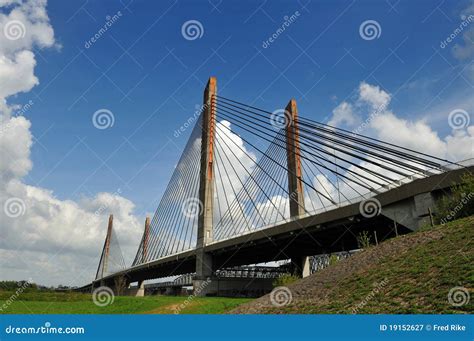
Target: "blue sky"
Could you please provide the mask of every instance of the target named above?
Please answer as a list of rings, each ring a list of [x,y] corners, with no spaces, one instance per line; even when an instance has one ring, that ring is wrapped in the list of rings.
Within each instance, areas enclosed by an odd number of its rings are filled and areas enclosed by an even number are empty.
[[[142,234],[145,215],[154,212],[189,136],[191,128],[176,136],[175,132],[191,118],[202,103],[205,84],[210,76],[217,76],[218,94],[271,111],[283,109],[291,98],[296,98],[301,116],[351,129],[400,145],[456,161],[474,157],[474,1],[410,1],[406,0],[354,1],[305,0],[291,1],[165,1],[123,0],[114,1],[0,0],[0,195],[1,211],[0,265],[4,279],[32,279],[45,284],[82,284],[90,281],[97,268],[109,212],[114,214],[114,227],[128,265],[134,257]],[[105,110],[112,115],[114,123],[106,129],[98,129],[92,117]],[[20,214],[9,212],[11,202],[20,204]],[[198,26],[197,37],[182,28]],[[458,125],[452,113],[465,120]],[[19,107],[29,104],[17,116]]]
[[[333,109],[343,100],[353,97],[360,82],[364,80],[394,94],[391,107],[401,117],[415,118],[425,117],[441,136],[449,133],[445,120],[430,115],[430,111],[473,90],[464,77],[456,76],[464,64],[453,57],[450,48],[440,49],[439,44],[459,23],[459,12],[467,3],[447,2],[438,7],[437,1],[316,1],[306,2],[274,1],[270,2],[230,1],[215,3],[204,1],[125,1],[80,2],[49,1],[47,9],[59,48],[38,51],[36,74],[41,83],[30,92],[16,96],[15,103],[34,101],[34,107],[25,115],[32,121],[32,133],[38,139],[32,149],[33,168],[25,182],[52,189],[60,199],[75,199],[101,191],[112,192],[121,187],[123,195],[136,203],[138,213],[152,211],[170,176],[190,131],[177,138],[172,135],[193,113],[196,105],[201,103],[203,87],[211,74],[217,77],[220,94],[272,110],[282,107],[293,96],[298,102],[301,114],[322,121],[327,121]],[[115,118],[113,127],[103,130],[96,129],[91,120],[94,112],[103,108],[112,111]],[[380,23],[381,34],[378,39],[364,41],[359,34],[359,25],[368,18]],[[182,38],[181,27],[187,20],[198,20],[204,28],[202,37],[192,41]],[[105,23],[107,15],[115,15],[119,10],[122,14],[119,20],[88,49],[84,45]],[[301,14],[267,49],[261,45],[297,10]],[[446,82],[453,82],[444,91]]]

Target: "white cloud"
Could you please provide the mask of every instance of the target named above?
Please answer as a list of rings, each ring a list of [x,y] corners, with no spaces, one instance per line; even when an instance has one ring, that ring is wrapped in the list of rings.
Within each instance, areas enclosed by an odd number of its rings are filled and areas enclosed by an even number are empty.
[[[353,111],[353,107],[350,103],[344,102],[343,102],[337,106],[333,111],[333,115],[331,119],[328,123],[329,125],[333,126],[337,126],[343,124],[347,124],[345,125],[351,126],[355,125],[357,123],[357,119]]]
[[[53,46],[55,42],[54,33],[53,29],[50,24],[46,9],[46,0],[27,0],[24,1],[0,3],[2,7],[9,6],[6,8],[11,8],[8,14],[0,13],[0,53],[10,56],[18,51],[29,50],[33,46],[44,48]]]
[[[377,86],[362,82],[359,87],[358,98],[352,103],[344,103],[344,107],[352,107],[351,114],[354,118],[354,120],[363,121],[363,129],[354,129],[360,133],[377,138],[384,141],[453,161],[460,161],[465,159],[474,157],[473,151],[474,139],[473,131],[474,127],[472,125],[464,129],[453,130],[450,135],[443,138],[439,136],[438,132],[432,129],[424,119],[413,119],[401,118],[389,109],[389,105],[391,101],[391,95]],[[340,119],[340,115],[337,110],[341,105],[335,109],[333,116],[330,121],[344,122]],[[446,124],[448,121],[448,113],[446,113]],[[353,110],[357,107],[357,111]]]
[[[32,50],[35,46],[41,48],[50,47],[55,44],[53,31],[46,12],[46,1],[40,0],[28,1],[0,1],[0,6],[6,6],[7,14],[0,14],[0,142],[0,201],[1,205],[0,216],[1,227],[0,250],[2,279],[26,279],[31,278],[41,284],[60,284],[77,285],[84,284],[94,278],[106,232],[108,213],[114,214],[114,229],[124,252],[127,262],[131,262],[139,242],[143,225],[133,213],[135,204],[117,194],[100,193],[92,197],[85,197],[78,201],[56,199],[52,190],[26,184],[23,179],[33,167],[30,156],[32,143],[31,122],[22,116],[10,116],[15,105],[7,103],[7,98],[20,92],[27,92],[40,82],[34,74],[36,63]],[[4,33],[5,25],[15,19],[21,23],[20,28],[25,27],[24,36],[12,41]],[[25,205],[21,215],[12,217],[5,205],[10,198]]]
[[[0,152],[1,156],[0,171],[0,180],[3,184],[13,179],[23,177],[31,170],[32,164],[30,157],[30,150],[32,143],[32,138],[30,130],[31,123],[25,117],[7,117],[2,123],[0,133]]]
[[[440,157],[445,157],[447,148],[446,143],[439,138],[438,134],[431,129],[423,120],[411,121],[397,117],[392,112],[388,112],[375,116],[371,122],[371,127],[375,132],[378,139],[415,150],[421,151],[428,154]]]
[[[36,85],[38,84],[38,80],[34,73],[34,68],[36,64],[33,52],[26,50],[15,53],[11,60],[4,55],[0,57],[0,78],[2,81],[0,84],[0,98],[5,98],[20,92],[26,92],[32,89]]]
[[[373,109],[386,108],[390,102],[391,98],[389,94],[384,91],[378,86],[371,85],[365,82],[362,82],[359,87],[359,101],[363,103],[369,104]]]

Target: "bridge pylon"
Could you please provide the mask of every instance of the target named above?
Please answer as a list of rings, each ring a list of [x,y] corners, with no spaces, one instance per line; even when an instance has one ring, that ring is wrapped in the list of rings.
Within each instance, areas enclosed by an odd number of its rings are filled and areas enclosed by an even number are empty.
[[[286,143],[287,157],[288,179],[288,187],[290,211],[291,218],[296,218],[303,215],[305,211],[304,195],[302,177],[302,168],[300,154],[299,134],[297,105],[295,100],[291,98],[285,110],[285,127]]]
[[[288,180],[288,186],[290,213],[291,219],[296,219],[304,215],[306,211],[305,208],[303,183],[302,178],[301,152],[299,138],[298,113],[296,99],[291,99],[285,109],[285,126],[286,146],[287,158]],[[309,257],[298,255],[291,258],[294,273],[302,277],[306,277],[310,275],[310,270]]]
[[[207,279],[211,277],[213,272],[212,256],[204,252],[204,247],[213,240],[213,212],[214,190],[214,151],[216,120],[216,111],[215,111],[217,88],[217,81],[215,77],[210,77],[204,92],[203,105],[203,110],[201,116],[202,133],[201,148],[200,176],[199,191],[199,205],[200,213],[198,219],[196,255],[196,276],[193,284],[196,293],[200,295],[205,295],[207,290],[202,290]],[[196,290],[198,288],[202,289]]]
[[[96,275],[96,279],[103,278],[107,271],[108,264],[110,251],[110,244],[112,236],[113,220],[113,216],[111,213],[109,216],[107,232],[100,260]]]

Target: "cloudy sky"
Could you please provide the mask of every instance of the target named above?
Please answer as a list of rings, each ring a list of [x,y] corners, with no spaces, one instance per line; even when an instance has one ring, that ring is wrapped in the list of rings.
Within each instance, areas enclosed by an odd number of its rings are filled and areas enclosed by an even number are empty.
[[[29,279],[48,285],[81,285],[91,280],[95,273],[105,233],[108,214],[114,213],[114,226],[127,262],[131,262],[141,237],[145,216],[155,209],[192,129],[176,134],[201,103],[203,87],[209,76],[216,75],[220,94],[270,110],[281,108],[293,97],[297,100],[301,115],[456,161],[473,157],[474,114],[474,1],[468,1],[306,1],[230,1],[225,3],[210,1],[89,1],[0,0],[0,204],[0,279]]]

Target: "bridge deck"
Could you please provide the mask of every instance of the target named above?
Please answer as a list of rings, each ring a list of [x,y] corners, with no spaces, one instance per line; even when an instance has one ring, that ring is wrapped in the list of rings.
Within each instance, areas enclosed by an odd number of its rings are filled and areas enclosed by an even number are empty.
[[[355,203],[343,207],[339,207],[329,211],[287,222],[268,228],[255,231],[229,239],[214,242],[204,248],[205,252],[211,253],[215,258],[214,265],[218,268],[280,260],[300,255],[307,255],[353,249],[357,247],[355,235],[363,230],[370,231],[377,231],[379,241],[392,236],[393,232],[390,226],[390,220],[382,214],[371,219],[360,216],[359,203]],[[115,277],[123,275],[128,277],[131,282],[148,279],[191,273],[195,271],[196,249],[184,252],[159,259],[133,267],[103,278],[106,283],[112,281]],[[382,207],[409,199],[419,194],[447,189],[454,183],[459,181],[462,174],[467,171],[474,172],[474,166],[462,168],[416,180],[374,196],[381,203]],[[405,233],[410,231],[405,227],[400,226],[399,233]]]

